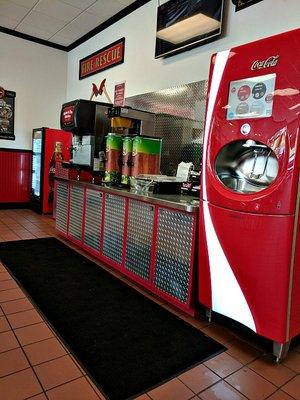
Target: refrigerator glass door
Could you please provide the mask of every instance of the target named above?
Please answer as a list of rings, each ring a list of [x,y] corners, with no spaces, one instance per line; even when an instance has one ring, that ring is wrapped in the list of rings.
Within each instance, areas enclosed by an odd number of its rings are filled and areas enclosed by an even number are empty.
[[[40,197],[41,193],[41,177],[42,155],[42,131],[35,131],[33,134],[33,143],[32,164],[32,183],[31,187],[32,193],[35,196]]]

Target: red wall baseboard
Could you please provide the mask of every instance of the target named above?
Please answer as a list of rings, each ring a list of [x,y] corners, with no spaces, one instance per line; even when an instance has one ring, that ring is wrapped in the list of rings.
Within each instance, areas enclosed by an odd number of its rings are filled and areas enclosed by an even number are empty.
[[[5,149],[1,148],[0,151],[0,203],[28,203],[30,196],[31,164],[32,156],[32,152],[27,150]]]

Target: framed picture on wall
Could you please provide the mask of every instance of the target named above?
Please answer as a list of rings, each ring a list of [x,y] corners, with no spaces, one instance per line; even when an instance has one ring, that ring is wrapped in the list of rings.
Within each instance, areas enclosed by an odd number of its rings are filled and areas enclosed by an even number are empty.
[[[257,3],[263,1],[261,0],[232,0],[232,1],[235,6],[235,11],[239,11],[243,9],[253,5]]]
[[[155,58],[171,56],[218,39],[222,33],[222,28],[224,4],[224,0],[170,0],[159,6],[157,10],[157,24],[156,39]]]
[[[14,127],[15,102],[16,93],[12,91],[6,90],[0,87],[0,139],[15,140]]]

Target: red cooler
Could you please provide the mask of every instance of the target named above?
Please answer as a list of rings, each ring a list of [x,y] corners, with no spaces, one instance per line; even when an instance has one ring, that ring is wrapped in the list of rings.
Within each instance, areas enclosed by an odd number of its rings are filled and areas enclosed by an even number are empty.
[[[300,254],[299,209],[300,192],[299,177],[300,156],[299,138],[300,88],[300,29],[291,31],[215,54],[211,61],[203,153],[203,167],[200,209],[200,252],[199,301],[209,309],[238,321],[259,334],[274,341],[274,352],[278,360],[284,357],[291,339],[300,333]]]
[[[61,130],[46,128],[33,129],[32,149],[32,168],[31,191],[30,202],[31,208],[40,213],[52,213],[53,208],[54,190],[55,165],[57,161],[70,161],[70,149],[72,141],[72,133]]]

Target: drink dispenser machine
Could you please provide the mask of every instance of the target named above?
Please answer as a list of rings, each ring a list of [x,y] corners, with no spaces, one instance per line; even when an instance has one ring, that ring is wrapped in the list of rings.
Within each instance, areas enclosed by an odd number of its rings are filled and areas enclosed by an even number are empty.
[[[72,157],[70,161],[71,165],[78,169],[83,168],[88,169],[92,171],[96,169],[94,165],[94,161],[99,159],[99,153],[105,151],[105,137],[109,131],[110,127],[110,121],[107,116],[108,108],[112,106],[111,104],[97,102],[79,99],[63,104],[61,112],[61,128],[68,131],[71,131],[73,135],[72,144]]]
[[[300,54],[298,50],[300,39],[300,29],[288,32],[215,54],[211,61],[204,141],[200,212],[200,248],[199,299],[208,309],[224,315],[245,325],[258,334],[274,341],[274,352],[278,361],[285,356],[290,340],[300,333],[300,231],[299,216],[300,194],[299,175],[300,157],[299,134],[300,90]]]

